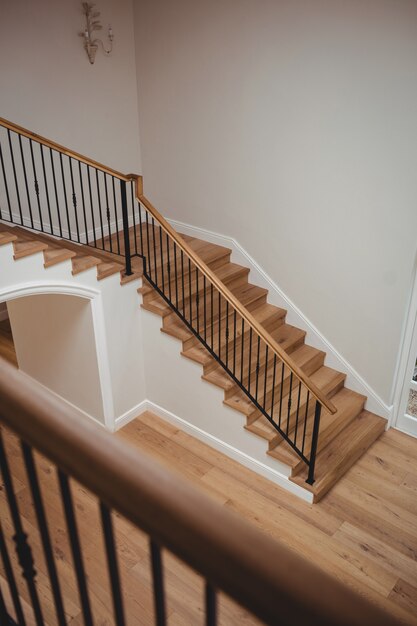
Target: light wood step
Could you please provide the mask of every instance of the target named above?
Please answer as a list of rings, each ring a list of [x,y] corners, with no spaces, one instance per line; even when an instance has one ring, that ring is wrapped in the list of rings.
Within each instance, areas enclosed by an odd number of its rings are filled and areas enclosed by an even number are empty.
[[[316,479],[313,485],[306,484],[308,472],[307,467],[296,476],[289,478],[295,483],[304,487],[314,494],[314,502],[320,500],[329,490],[378,438],[385,431],[386,420],[364,409],[364,411],[344,429],[339,434],[322,452],[317,455],[315,474]]]
[[[322,409],[320,424],[320,431],[318,443],[318,451],[322,450],[351,422],[361,413],[365,405],[366,397],[346,388],[343,388],[331,398],[337,409],[337,413],[333,415],[329,413],[326,409]],[[267,454],[291,467],[293,476],[303,469],[304,463],[300,458],[285,441],[269,450]],[[305,437],[305,450],[309,451],[311,447],[314,419],[309,419],[307,423]],[[303,431],[301,431],[297,441],[300,446],[303,435]]]
[[[64,248],[49,247],[48,249],[44,250],[44,267],[47,268],[66,261],[74,257],[76,254],[75,252]]]
[[[17,236],[9,232],[4,231],[5,232],[1,231],[3,232],[0,232],[0,246],[3,245],[10,243],[17,240]]]
[[[119,273],[120,275],[123,270],[123,266],[118,263],[114,263],[100,262],[97,266],[97,280],[101,280],[115,274]]]
[[[14,252],[14,259],[17,260],[43,251],[48,248],[48,244],[35,240],[25,240],[20,238],[16,238],[13,242]]]
[[[188,340],[191,336],[194,337],[194,336],[179,317],[177,315],[177,319],[172,321],[169,325],[161,327],[161,332],[165,333],[178,339],[184,342]]]
[[[75,275],[88,270],[93,267],[97,266],[101,263],[101,259],[90,255],[77,254],[71,259],[72,265],[72,274]]]

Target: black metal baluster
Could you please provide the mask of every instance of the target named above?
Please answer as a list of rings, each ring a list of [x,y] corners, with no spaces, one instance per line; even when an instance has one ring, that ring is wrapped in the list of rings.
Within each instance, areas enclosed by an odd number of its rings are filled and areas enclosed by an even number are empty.
[[[257,345],[256,370],[255,391],[255,399],[257,402],[258,398],[258,387],[259,381],[260,361],[260,336],[258,335]]]
[[[48,215],[50,222],[50,233],[53,234],[53,226],[51,209],[50,202],[49,191],[47,177],[45,164],[44,153],[43,148],[45,147],[41,144],[39,144],[40,148],[41,159],[44,179],[45,183],[45,190],[47,203]]]
[[[176,307],[178,311],[178,280],[177,259],[177,247],[175,241],[173,245],[174,253],[174,259],[175,279],[175,287],[176,303]]]
[[[23,150],[22,142],[22,138],[20,134],[18,136],[22,164],[24,179],[26,191],[28,205],[30,221],[32,230],[34,228],[34,224],[31,204],[27,176],[26,167]]]
[[[104,236],[103,220],[102,211],[101,195],[100,190],[100,186],[98,173],[98,169],[96,168],[95,167],[97,193],[99,220],[100,224],[101,236],[101,246],[103,250],[105,249]],[[125,253],[126,255],[126,251],[125,249]]]
[[[196,301],[197,321],[197,333],[200,337],[200,328],[199,309],[199,284],[198,273],[198,269],[196,266]]]
[[[182,289],[182,312],[185,319],[185,289],[184,268],[184,257],[182,249],[181,250],[181,256],[180,254],[181,262],[181,269]]]
[[[60,236],[62,239],[63,235],[62,226],[60,211],[58,194],[57,187],[55,168],[53,157],[53,152],[51,148],[49,148],[49,152],[50,156],[51,166],[53,177],[54,190],[55,194],[56,207],[59,229]]]
[[[15,623],[12,619],[8,614],[2,591],[0,586],[0,624],[4,624],[6,626],[15,626]]]
[[[206,581],[205,590],[205,602],[206,618],[205,622],[206,626],[217,626],[217,603],[216,592],[212,586]]]
[[[32,139],[29,139],[29,143],[31,156],[32,165],[34,177],[34,185],[38,208],[41,231],[44,232],[43,221],[41,210],[40,198],[39,183],[37,176],[34,156],[33,149],[33,144]]]
[[[190,324],[192,324],[192,292],[192,286],[191,265],[191,261],[189,257],[188,262],[188,277],[189,297],[189,306],[190,320]]]
[[[299,419],[300,400],[301,396],[301,381],[299,381],[298,391],[297,404],[296,413],[295,430],[294,439],[294,443],[296,446],[297,439],[297,435]]]
[[[221,295],[219,291],[218,292],[218,333],[219,337],[218,342],[218,356],[220,360],[221,358]]]
[[[214,299],[213,284],[211,283],[210,282],[211,298],[211,347],[212,351],[214,348],[214,329],[213,325],[214,311]]]
[[[226,344],[226,368],[228,368],[229,345],[229,303],[226,299],[226,328],[225,332]]]
[[[109,244],[110,248],[110,252],[113,252],[113,247],[111,227],[111,215],[110,211],[109,202],[107,182],[107,177],[108,177],[107,173],[103,172],[104,184],[105,189],[106,209],[106,214],[108,234]],[[117,225],[116,228],[117,230]]]
[[[159,225],[159,232],[160,250],[161,264],[162,284],[162,292],[165,296],[165,279],[164,264],[163,245],[162,230],[162,229]]]
[[[98,248],[97,247],[96,230],[94,213],[94,209],[92,191],[91,180],[90,171],[90,167],[91,166],[87,165],[87,170],[88,186],[89,190],[90,204],[92,223],[92,227],[94,243],[94,247]]]
[[[80,183],[81,195],[83,214],[85,233],[85,243],[89,246],[88,230],[86,212],[85,200],[84,187],[82,173],[81,165],[81,161],[78,161],[79,171],[79,179]]]
[[[152,281],[151,260],[150,248],[149,233],[149,224],[148,213],[149,212],[145,211],[146,227],[147,241],[147,245],[148,259],[147,257],[149,272],[149,276]]]
[[[77,207],[77,199],[75,191],[74,182],[73,169],[72,164],[73,160],[70,156],[69,159],[69,163],[70,175],[72,195],[72,202],[75,220],[76,227],[77,239],[78,243],[80,243],[80,238],[79,225]]]
[[[22,209],[18,183],[17,179],[16,168],[13,149],[11,138],[11,134],[9,129],[7,129],[8,139],[13,171],[17,198],[20,218],[22,226],[24,224],[23,219]],[[14,222],[14,219],[12,215],[12,222]]]
[[[66,626],[66,621],[61,591],[58,578],[48,526],[36,468],[31,447],[24,442],[21,442],[22,451],[28,480],[34,505],[39,530],[40,534],[52,591],[57,619],[57,623],[61,626]]]
[[[156,621],[155,619],[156,626],[165,626],[166,622],[165,596],[164,589],[163,570],[161,554],[159,546],[152,540],[150,540],[150,546],[152,570],[154,604]]]
[[[308,414],[309,403],[310,393],[308,389],[307,394],[305,412],[304,422],[303,435],[301,452],[304,454],[305,444],[306,433]]]
[[[133,185],[133,181],[130,183],[131,191],[132,214],[133,222],[134,243],[135,245],[135,253],[137,256],[138,252],[137,243],[137,238],[136,234],[137,232],[136,228],[135,207],[134,192]],[[139,215],[140,213],[140,203],[139,205]]]
[[[125,619],[119,571],[113,528],[111,514],[108,508],[100,501],[100,510],[102,526],[105,544],[107,561],[112,593],[112,597],[115,621],[117,626],[125,626]]]
[[[0,145],[0,161],[1,163],[4,182],[9,213],[11,222],[13,221],[11,209],[10,197],[8,187],[6,174],[2,149],[1,142]],[[5,219],[2,215],[1,219]]]
[[[26,582],[37,626],[44,626],[43,616],[36,585],[36,577],[37,573],[34,566],[32,551],[28,542],[28,536],[23,528],[12,479],[3,441],[2,434],[0,430],[0,467],[3,478],[8,505],[12,520],[15,533],[13,537],[16,547],[19,564],[22,570],[22,575]]]
[[[283,392],[284,384],[284,380],[285,366],[284,362],[282,362],[281,375],[280,395],[279,412],[279,427],[281,427],[282,413]]]
[[[243,386],[244,365],[244,327],[245,323],[244,322],[244,318],[242,317],[241,338],[241,367],[240,378],[240,382]]]
[[[263,405],[262,404],[264,411],[265,409],[266,400],[267,392],[267,382],[268,362],[268,345],[266,345],[265,354],[265,360],[264,381],[264,386]]]
[[[113,196],[114,208],[116,224],[116,228],[117,248],[117,254],[120,255],[120,249],[121,251],[120,244],[119,221],[119,220],[117,208],[116,193],[115,184],[115,178],[116,177],[112,176],[112,186]]]
[[[206,304],[207,296],[206,292],[207,288],[206,283],[206,277],[204,273],[203,276],[203,302],[204,310],[203,314],[204,332],[204,342],[207,343],[207,321]]]
[[[19,594],[11,562],[3,532],[3,529],[0,522],[0,552],[4,569],[5,577],[7,581],[15,612],[16,618],[19,626],[26,626],[26,622],[22,608]]]
[[[170,250],[170,244],[168,234],[166,234],[167,259],[167,263],[168,283],[168,295],[170,303],[171,305],[172,303],[172,287],[171,282],[172,280],[171,275],[171,271]]]
[[[291,370],[290,375],[289,390],[287,408],[287,416],[286,431],[286,435],[288,436],[291,411],[292,401],[292,391],[293,377],[293,373]]]
[[[152,222],[153,246],[154,260],[155,278],[155,282],[158,287],[158,278],[157,261],[156,248],[155,227],[155,222],[154,217],[152,217],[151,222]]]
[[[138,200],[138,206],[139,222],[140,242],[140,250],[141,250],[140,254],[143,258],[143,232],[142,213],[141,204]]]
[[[235,309],[234,308],[233,319],[233,325],[234,329],[233,336],[233,374],[235,377],[236,365],[236,340],[237,336],[236,333],[237,329],[236,328],[237,318],[237,314]]]
[[[81,552],[81,548],[71,492],[68,477],[60,470],[58,470],[58,476],[61,494],[71,549],[72,556],[75,569],[77,584],[85,626],[93,626],[93,621],[91,609],[87,587],[85,570]]]
[[[316,399],[315,409],[313,429],[311,446],[308,477],[306,482],[311,485],[315,482],[315,476],[314,478],[317,447],[318,441],[320,421],[321,411],[321,406],[320,402]]]
[[[251,380],[251,368],[252,348],[252,336],[253,330],[252,332],[252,327],[250,327],[249,332],[249,350],[248,371],[248,384],[247,389],[250,394]]]
[[[68,239],[72,240],[72,235],[70,222],[68,204],[67,193],[66,189],[65,176],[63,164],[62,153],[59,153],[60,165],[62,179],[64,194],[65,205],[67,221],[68,231]]]
[[[132,275],[131,261],[130,242],[129,224],[128,215],[127,203],[126,182],[120,179],[121,202],[122,206],[123,229],[124,237],[124,245],[125,267],[125,275],[128,276]]]
[[[273,366],[272,387],[272,388],[271,409],[270,414],[271,419],[273,419],[274,409],[275,389],[276,375],[276,365],[277,357],[275,353],[274,355]]]

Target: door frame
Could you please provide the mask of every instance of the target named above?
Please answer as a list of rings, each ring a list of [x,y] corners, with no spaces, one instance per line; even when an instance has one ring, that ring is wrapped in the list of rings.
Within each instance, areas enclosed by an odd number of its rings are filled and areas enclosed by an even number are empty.
[[[405,412],[407,404],[405,398],[405,387],[411,388],[410,382],[407,377],[411,361],[417,359],[417,258],[414,267],[414,278],[408,304],[400,348],[393,389],[393,408],[390,423],[391,426],[406,433],[417,437],[417,420],[415,429],[411,430],[407,428],[407,420]]]

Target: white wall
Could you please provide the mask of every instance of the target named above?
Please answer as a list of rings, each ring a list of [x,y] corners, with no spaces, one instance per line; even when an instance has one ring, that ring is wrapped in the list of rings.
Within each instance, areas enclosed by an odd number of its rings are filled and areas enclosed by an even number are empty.
[[[389,400],[404,315],[416,253],[417,198],[417,3],[413,0],[314,0],[214,0],[208,4],[188,0],[135,0],[136,55],[138,74],[139,112],[145,193],[166,216],[235,237],[385,401]]]
[[[110,22],[114,32],[114,47],[112,55],[106,58],[102,50],[98,49],[95,64],[91,66],[83,47],[83,41],[78,35],[85,23],[80,0],[13,0],[13,2],[1,2],[0,37],[0,116],[5,118],[125,173],[141,171],[137,109],[137,98],[132,11],[132,0],[101,0],[96,7],[101,13],[100,19],[103,26],[103,37],[107,38],[107,27]]]
[[[19,369],[80,409],[104,423],[103,405],[90,301],[79,297],[48,294],[50,295],[34,295],[15,299],[7,302]]]

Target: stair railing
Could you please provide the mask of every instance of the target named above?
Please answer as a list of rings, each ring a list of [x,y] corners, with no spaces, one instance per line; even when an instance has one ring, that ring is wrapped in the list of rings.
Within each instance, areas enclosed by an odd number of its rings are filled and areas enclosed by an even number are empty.
[[[146,279],[228,374],[277,433],[277,439],[284,439],[308,467],[307,482],[313,485],[322,408],[334,415],[336,407],[258,321],[247,306],[241,303],[215,273],[170,225],[144,195],[142,177],[134,174],[124,175],[5,120],[0,117],[0,168],[4,185],[0,187],[0,219],[51,235],[93,247],[125,258],[126,275],[132,275],[132,259],[139,256],[143,261],[143,273]]]
[[[56,625],[66,626],[69,621],[65,608],[68,598],[68,577],[75,577],[79,608],[86,626],[99,622],[92,601],[91,579],[86,576],[86,560],[102,564],[101,553],[86,553],[73,479],[94,496],[101,521],[90,532],[102,535],[108,586],[107,595],[116,626],[123,626],[141,615],[128,614],[123,587],[131,570],[120,575],[118,533],[114,531],[114,513],[118,513],[147,535],[155,625],[164,626],[168,623],[166,552],[172,552],[204,579],[203,601],[206,626],[218,624],[218,592],[223,592],[243,606],[266,624],[288,626],[363,626],[399,626],[396,620],[285,546],[273,540],[152,459],[79,416],[71,406],[64,404],[34,381],[26,378],[0,358],[0,475],[4,486],[0,492],[2,515],[0,527],[0,568],[3,576],[0,588],[0,623],[24,626],[28,623],[45,624],[46,603],[56,614]],[[68,540],[71,556],[65,568],[57,567],[56,537]],[[64,523],[57,521],[56,507],[62,504]],[[26,511],[29,499],[33,501],[33,516]],[[41,470],[38,453],[45,457]],[[77,599],[72,595],[70,601],[73,607]],[[13,437],[13,454],[8,446]],[[22,485],[28,496],[22,499]]]

